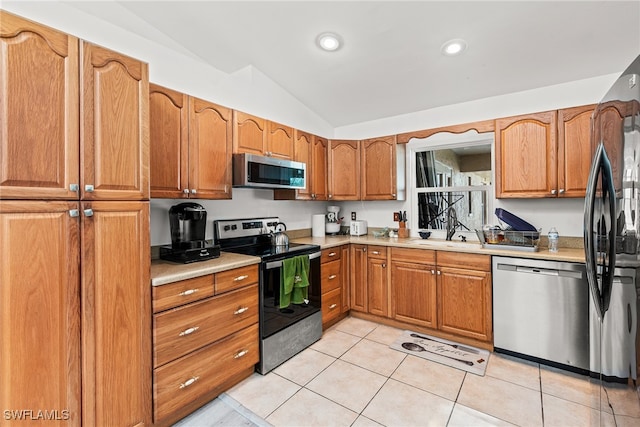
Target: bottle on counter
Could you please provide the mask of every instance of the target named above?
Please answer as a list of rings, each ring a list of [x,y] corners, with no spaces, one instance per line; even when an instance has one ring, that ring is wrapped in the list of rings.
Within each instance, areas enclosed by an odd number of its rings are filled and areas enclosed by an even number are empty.
[[[553,227],[549,230],[548,235],[548,248],[550,252],[557,252],[558,250],[558,246],[559,234],[555,227]]]

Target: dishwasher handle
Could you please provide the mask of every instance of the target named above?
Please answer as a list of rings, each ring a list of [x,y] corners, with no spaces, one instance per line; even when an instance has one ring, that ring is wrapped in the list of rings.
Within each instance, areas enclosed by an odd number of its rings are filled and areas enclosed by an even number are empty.
[[[500,270],[511,271],[520,273],[537,274],[545,275],[550,276],[567,277],[576,279],[580,280],[583,279],[583,272],[574,270],[554,269],[538,267],[521,266],[517,265],[509,264],[502,264],[498,263],[497,268]]]

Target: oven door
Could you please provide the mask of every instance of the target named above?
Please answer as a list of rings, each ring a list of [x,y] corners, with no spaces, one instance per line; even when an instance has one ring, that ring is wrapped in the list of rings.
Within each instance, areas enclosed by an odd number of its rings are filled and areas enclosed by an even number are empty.
[[[309,276],[308,302],[301,304],[291,304],[285,308],[280,309],[280,283],[283,267],[283,260],[276,260],[262,263],[260,282],[260,324],[261,338],[264,339],[321,310],[320,251],[309,254],[310,263]]]

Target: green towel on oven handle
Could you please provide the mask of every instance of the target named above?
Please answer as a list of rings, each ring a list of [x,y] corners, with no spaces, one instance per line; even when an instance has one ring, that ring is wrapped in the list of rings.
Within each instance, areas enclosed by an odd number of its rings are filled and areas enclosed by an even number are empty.
[[[309,274],[310,261],[308,255],[301,255],[283,260],[283,265],[280,282],[280,308],[287,308],[291,303],[300,304],[307,302],[308,298]]]

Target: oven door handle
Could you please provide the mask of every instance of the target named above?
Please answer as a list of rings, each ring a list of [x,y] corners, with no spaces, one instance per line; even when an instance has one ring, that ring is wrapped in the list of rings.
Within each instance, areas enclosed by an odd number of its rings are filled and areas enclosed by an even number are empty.
[[[280,260],[278,261],[267,262],[265,265],[265,270],[268,270],[282,267],[284,261]],[[321,251],[320,251],[313,253],[309,254],[309,259],[312,260],[320,257],[321,255]]]

